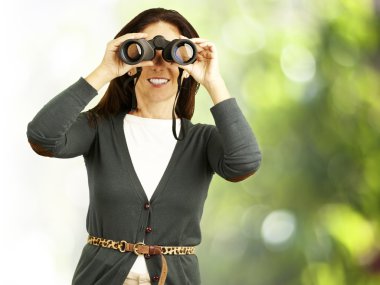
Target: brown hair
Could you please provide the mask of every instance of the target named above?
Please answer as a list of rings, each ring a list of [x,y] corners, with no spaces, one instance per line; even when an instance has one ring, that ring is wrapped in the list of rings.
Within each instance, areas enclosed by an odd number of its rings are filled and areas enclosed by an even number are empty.
[[[109,85],[103,97],[100,101],[94,108],[90,110],[90,118],[94,119],[97,117],[107,117],[123,111],[127,112],[131,110],[132,102],[132,97],[134,86],[134,80],[128,80],[130,76],[126,73],[124,75],[111,80]],[[123,27],[115,37],[116,38],[128,33],[135,33],[140,32],[148,26],[161,21],[174,25],[179,29],[180,34],[189,38],[200,37],[193,26],[177,11],[160,8],[154,8],[143,11],[139,14]],[[191,119],[194,113],[195,95],[199,87],[199,83],[190,76],[183,80],[175,110],[178,117],[181,118]]]

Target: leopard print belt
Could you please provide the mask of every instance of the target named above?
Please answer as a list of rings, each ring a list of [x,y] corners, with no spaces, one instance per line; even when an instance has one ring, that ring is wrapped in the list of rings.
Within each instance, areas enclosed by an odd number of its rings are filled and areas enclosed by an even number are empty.
[[[164,255],[186,255],[195,254],[195,247],[181,246],[166,246],[146,245],[142,242],[134,243],[136,244],[129,243],[123,240],[117,241],[96,237],[90,235],[88,238],[88,244],[97,246],[107,248],[118,250],[123,253],[126,252],[132,252],[138,255],[143,255],[147,257],[154,255],[161,255],[162,262],[162,266],[161,275],[159,279],[158,285],[164,285],[167,276],[168,268],[166,260]]]

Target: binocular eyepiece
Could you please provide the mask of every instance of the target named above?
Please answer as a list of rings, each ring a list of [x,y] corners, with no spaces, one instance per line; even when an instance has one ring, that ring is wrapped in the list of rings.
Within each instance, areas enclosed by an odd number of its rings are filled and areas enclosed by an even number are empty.
[[[119,56],[122,61],[130,65],[134,65],[142,61],[148,61],[154,59],[156,50],[162,50],[162,56],[165,61],[170,62],[175,62],[181,65],[185,65],[193,63],[196,59],[197,50],[195,45],[190,39],[176,39],[168,42],[163,36],[157,34],[152,40],[138,39],[130,39],[123,42],[119,48]]]

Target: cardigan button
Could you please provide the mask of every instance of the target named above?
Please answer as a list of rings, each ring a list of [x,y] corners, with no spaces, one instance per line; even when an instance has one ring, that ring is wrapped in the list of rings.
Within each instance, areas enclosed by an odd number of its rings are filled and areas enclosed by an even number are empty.
[[[149,225],[147,228],[146,226],[145,232],[147,233],[151,233],[152,231],[152,229]]]
[[[160,279],[158,275],[154,275],[152,279],[154,279],[152,280],[156,282],[159,281],[159,279]]]
[[[150,204],[149,203],[145,203],[144,205],[144,209],[148,210],[150,208]]]

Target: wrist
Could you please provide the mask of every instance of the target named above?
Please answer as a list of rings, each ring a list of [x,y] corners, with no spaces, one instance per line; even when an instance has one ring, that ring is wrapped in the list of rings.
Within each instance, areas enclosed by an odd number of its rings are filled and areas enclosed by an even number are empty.
[[[207,84],[203,84],[209,94],[214,104],[220,103],[220,102],[225,100],[231,98],[231,97],[227,88],[225,82],[221,76],[219,76],[207,82]]]
[[[224,84],[224,82],[223,78],[219,75],[218,75],[206,81],[202,84],[208,91],[216,88]]]
[[[85,76],[85,80],[97,90],[99,90],[106,84],[114,78],[110,73],[105,70],[100,66],[99,66],[94,70],[86,77]]]

